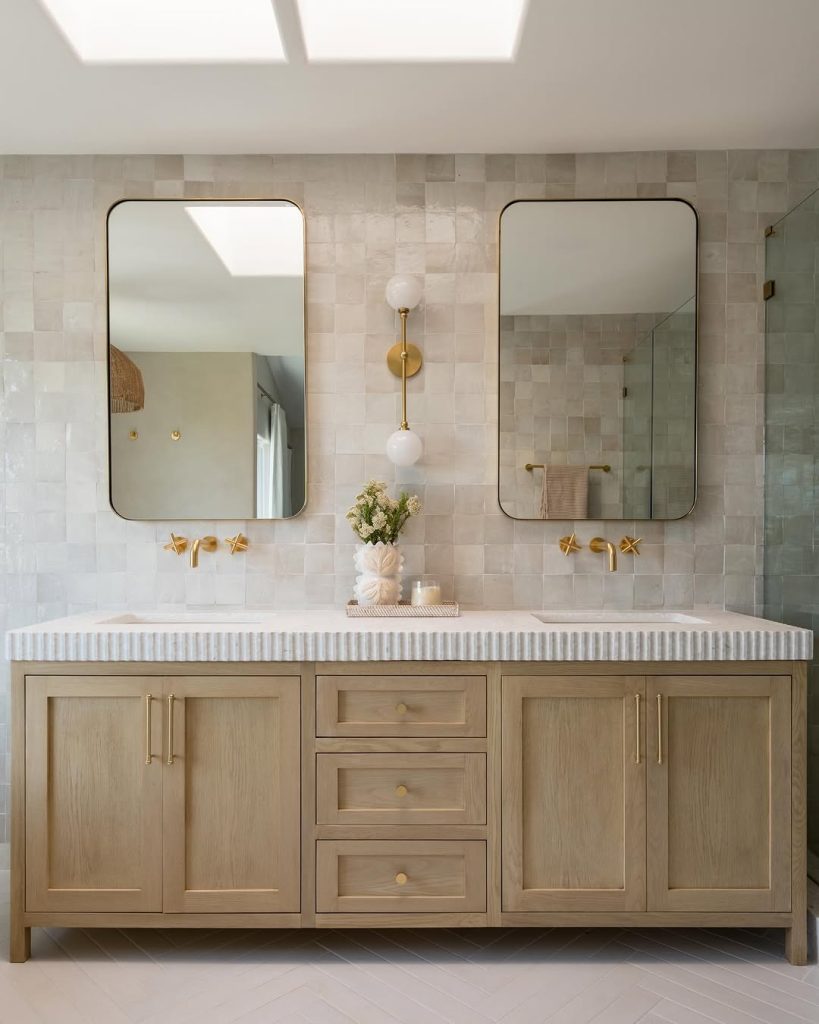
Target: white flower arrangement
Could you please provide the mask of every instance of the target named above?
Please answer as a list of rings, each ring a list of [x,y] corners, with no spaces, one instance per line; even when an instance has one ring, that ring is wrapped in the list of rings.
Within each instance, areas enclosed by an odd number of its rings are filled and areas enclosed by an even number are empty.
[[[396,543],[400,534],[408,519],[419,514],[422,510],[422,504],[418,497],[402,492],[397,500],[387,495],[387,485],[382,482],[370,480],[345,515],[355,533],[365,544]]]

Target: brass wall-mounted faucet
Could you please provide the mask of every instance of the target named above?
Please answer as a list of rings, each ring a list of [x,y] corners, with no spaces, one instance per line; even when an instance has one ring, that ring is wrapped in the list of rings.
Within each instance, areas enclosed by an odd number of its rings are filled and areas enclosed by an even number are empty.
[[[198,567],[198,557],[200,549],[205,551],[212,552],[216,550],[218,542],[216,537],[208,535],[204,537],[195,539],[192,543],[190,550],[190,565],[192,569]]]
[[[608,553],[609,561],[609,572],[615,572],[617,569],[617,549],[613,543],[600,537],[593,537],[589,544],[590,550],[595,553]]]

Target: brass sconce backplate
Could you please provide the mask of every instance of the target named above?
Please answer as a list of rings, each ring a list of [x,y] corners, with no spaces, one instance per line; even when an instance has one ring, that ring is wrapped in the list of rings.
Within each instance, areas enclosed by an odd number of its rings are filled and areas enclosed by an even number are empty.
[[[420,372],[423,362],[422,353],[418,347],[408,342],[407,347],[406,376],[411,377]],[[389,349],[387,355],[387,364],[389,369],[396,377],[401,378],[402,374],[401,362],[402,346],[399,341]]]

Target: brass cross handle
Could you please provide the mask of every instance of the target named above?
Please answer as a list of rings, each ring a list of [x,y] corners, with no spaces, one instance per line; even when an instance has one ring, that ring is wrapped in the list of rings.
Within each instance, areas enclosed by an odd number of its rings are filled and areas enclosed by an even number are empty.
[[[243,552],[247,550],[249,546],[248,539],[240,532],[233,537],[225,538],[225,542],[229,545],[231,555],[236,554],[238,552]]]
[[[181,555],[186,551],[188,544],[187,538],[182,536],[171,533],[170,538],[171,536],[170,542],[164,545],[164,550],[173,551],[177,556]]]
[[[578,552],[582,547],[577,541],[576,534],[574,531],[570,536],[566,536],[560,539],[559,544],[561,550],[566,556]]]
[[[621,552],[634,554],[636,557],[640,554],[638,545],[642,542],[640,538],[634,538],[629,536],[625,536],[621,540],[619,545]]]

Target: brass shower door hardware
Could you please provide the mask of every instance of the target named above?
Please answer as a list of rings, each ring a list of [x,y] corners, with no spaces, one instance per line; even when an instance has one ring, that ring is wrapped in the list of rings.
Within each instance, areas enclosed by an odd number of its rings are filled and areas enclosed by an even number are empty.
[[[240,532],[233,537],[225,538],[225,543],[229,546],[231,555],[243,552],[247,550],[249,546],[249,542],[246,536]]]
[[[188,539],[183,536],[172,533],[170,535],[170,542],[164,545],[164,550],[169,551],[173,551],[177,556],[181,555],[187,550],[188,544]]]
[[[198,557],[200,549],[204,551],[211,552],[215,551],[218,545],[217,537],[208,535],[204,537],[195,539],[191,545],[190,554],[190,565],[192,569],[198,567]]]
[[[582,550],[582,545],[578,543],[576,533],[572,531],[572,534],[559,539],[559,546],[564,555],[568,556]]]

